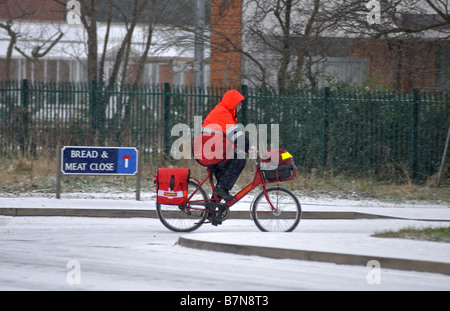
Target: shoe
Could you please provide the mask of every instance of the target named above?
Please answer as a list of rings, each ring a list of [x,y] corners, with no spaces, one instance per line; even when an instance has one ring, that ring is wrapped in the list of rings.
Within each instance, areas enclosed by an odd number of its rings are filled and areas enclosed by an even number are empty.
[[[212,225],[217,226],[222,224],[222,221],[217,219],[210,213],[207,218]]]
[[[219,186],[216,186],[214,189],[213,193],[222,198],[226,201],[234,200],[234,196],[233,196],[225,189]]]

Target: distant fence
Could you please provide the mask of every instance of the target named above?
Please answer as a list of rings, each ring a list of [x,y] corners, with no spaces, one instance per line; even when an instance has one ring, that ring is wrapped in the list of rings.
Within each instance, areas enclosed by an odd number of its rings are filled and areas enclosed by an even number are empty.
[[[435,173],[440,164],[450,121],[450,102],[448,93],[422,93],[417,90],[407,93],[353,89],[343,89],[297,90],[274,92],[241,86],[240,90],[246,98],[246,102],[238,116],[238,122],[244,124],[279,124],[280,134],[279,146],[293,154],[298,169],[325,168],[338,172],[355,172],[381,174],[403,173],[416,180],[421,180]],[[219,102],[226,89],[204,87],[200,88],[167,85],[126,85],[109,88],[99,85],[95,81],[91,83],[31,83],[27,80],[13,82],[0,82],[0,152],[6,156],[21,152],[32,157],[46,150],[55,151],[57,145],[86,146],[121,146],[140,147],[146,162],[155,162],[170,158],[170,146],[178,137],[171,137],[171,128],[178,123],[188,124],[193,130],[194,116],[206,116],[207,112]]]

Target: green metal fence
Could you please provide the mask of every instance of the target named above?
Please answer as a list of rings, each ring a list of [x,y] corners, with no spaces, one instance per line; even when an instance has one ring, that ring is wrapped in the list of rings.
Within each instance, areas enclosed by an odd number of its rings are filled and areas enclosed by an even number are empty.
[[[421,180],[435,173],[440,163],[450,120],[450,105],[448,93],[425,93],[415,90],[409,93],[355,89],[345,89],[297,90],[274,92],[241,86],[240,90],[247,99],[237,120],[243,124],[267,124],[269,129],[271,124],[279,124],[280,134],[279,146],[292,154],[299,169],[323,168],[332,169],[337,172],[355,172],[379,174],[403,173],[416,180]],[[194,127],[194,116],[205,116],[220,100],[226,89],[204,87],[200,88],[169,85],[126,85],[109,88],[95,83],[34,83],[25,80],[16,82],[0,82],[0,152],[7,157],[20,152],[34,157],[45,151],[53,152],[57,145],[138,146],[142,151],[146,161],[158,162],[163,159],[170,159],[170,147],[178,137],[170,135],[173,125],[181,123]]]

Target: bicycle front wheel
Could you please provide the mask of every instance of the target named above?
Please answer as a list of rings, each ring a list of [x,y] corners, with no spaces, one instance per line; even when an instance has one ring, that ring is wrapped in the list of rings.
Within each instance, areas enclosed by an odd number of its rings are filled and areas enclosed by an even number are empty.
[[[204,222],[207,216],[207,212],[201,206],[191,207],[189,203],[185,205],[168,205],[157,203],[156,208],[159,219],[166,228],[176,232],[189,232],[198,229]],[[201,200],[206,200],[208,197],[204,189],[198,185],[196,181],[188,180],[188,198],[198,188],[196,192],[193,196],[190,201]]]
[[[256,225],[261,231],[280,232],[289,232],[294,230],[300,222],[301,216],[301,206],[297,198],[289,191],[280,187],[276,187],[267,189],[267,197],[263,191],[258,195],[253,204],[252,211],[252,217]]]

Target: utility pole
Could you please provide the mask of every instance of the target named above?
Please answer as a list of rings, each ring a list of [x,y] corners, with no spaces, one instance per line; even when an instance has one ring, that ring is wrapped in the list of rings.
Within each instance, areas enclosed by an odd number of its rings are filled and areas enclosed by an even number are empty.
[[[203,85],[204,73],[204,37],[205,15],[205,0],[195,0],[195,43],[194,66],[194,85],[199,86]]]

